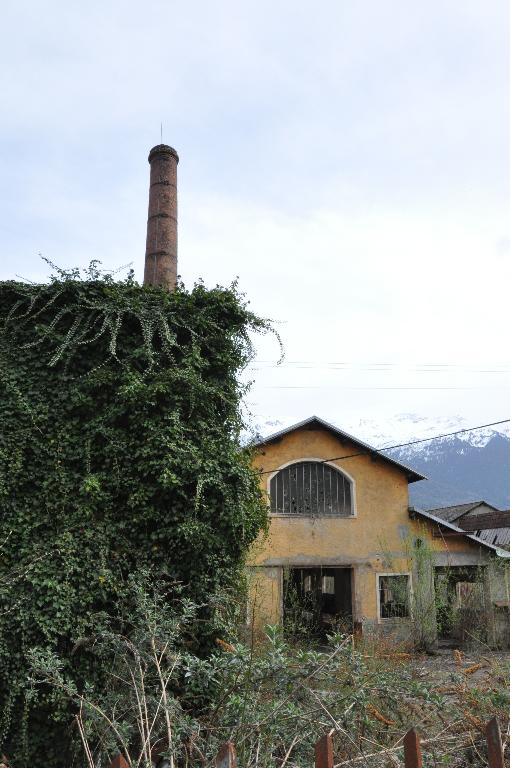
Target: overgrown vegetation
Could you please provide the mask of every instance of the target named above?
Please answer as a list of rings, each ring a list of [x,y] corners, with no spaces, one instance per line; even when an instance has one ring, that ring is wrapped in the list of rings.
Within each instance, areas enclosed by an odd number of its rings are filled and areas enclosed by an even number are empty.
[[[392,592],[396,604],[409,606],[409,642],[417,650],[433,651],[436,647],[438,639],[452,642],[463,648],[472,647],[482,648],[490,643],[491,629],[495,621],[494,611],[488,603],[486,593],[489,577],[487,571],[491,568],[494,579],[498,570],[500,579],[505,583],[508,566],[504,560],[492,561],[490,565],[485,564],[466,566],[452,565],[436,566],[437,553],[432,546],[426,527],[419,536],[412,535],[403,540],[405,559],[404,570],[411,575],[411,582],[403,579],[400,586],[395,578],[392,583]],[[381,547],[386,566],[397,572],[402,567],[382,543]]]
[[[131,275],[123,283],[103,276],[94,262],[81,281],[78,271],[60,272],[49,284],[0,283],[0,745],[15,757],[16,768],[40,763],[41,753],[46,767],[70,765],[78,734],[70,725],[69,699],[42,686],[35,697],[27,688],[28,657],[35,649],[58,654],[64,676],[81,692],[103,685],[108,661],[96,652],[95,637],[111,630],[115,618],[120,632],[130,612],[129,573],[147,564],[158,578],[184,585],[188,596],[200,606],[196,631],[187,641],[205,651],[219,631],[226,637],[231,626],[220,600],[221,592],[240,579],[244,555],[266,522],[266,510],[247,453],[239,450],[241,384],[238,375],[251,357],[250,331],[266,332],[270,326],[250,312],[235,287],[209,290],[199,283],[190,293],[180,287],[172,293],[135,284]]]
[[[211,767],[219,747],[227,738],[234,741],[242,768],[302,768],[312,764],[314,743],[325,732],[334,732],[335,765],[359,766],[402,765],[402,737],[411,725],[419,729],[423,736],[426,766],[484,766],[483,723],[495,714],[508,722],[510,665],[479,656],[477,663],[459,652],[440,659],[413,656],[383,642],[354,644],[352,635],[333,635],[321,650],[302,649],[285,641],[279,628],[267,628],[266,644],[255,648],[218,639],[216,650],[204,658],[189,651],[189,641],[200,607],[174,595],[170,602],[147,575],[129,581],[135,608],[124,633],[103,630],[97,634],[90,652],[101,666],[106,659],[116,658],[101,695],[78,690],[55,653],[32,653],[35,686],[43,684],[71,699],[76,715],[76,730],[82,734],[87,768],[104,768],[120,750],[132,768],[151,768],[151,760],[167,760],[168,766]]]

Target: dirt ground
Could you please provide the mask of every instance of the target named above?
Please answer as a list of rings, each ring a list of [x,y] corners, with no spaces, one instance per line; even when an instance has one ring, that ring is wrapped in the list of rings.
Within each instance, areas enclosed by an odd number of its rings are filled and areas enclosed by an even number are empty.
[[[472,651],[464,651],[443,648],[438,650],[433,655],[419,654],[408,659],[416,677],[421,677],[430,682],[436,682],[440,688],[450,683],[459,682],[459,677],[472,687],[483,686],[496,683],[501,684],[501,676],[510,677],[510,651],[492,651],[488,650]]]
[[[413,724],[421,735],[426,745],[424,752],[438,748],[441,753],[441,760],[433,759],[429,754],[429,762],[434,765],[457,765],[458,750],[467,751],[473,764],[485,764],[485,728],[488,721],[496,716],[500,725],[503,744],[507,745],[505,759],[510,761],[510,652],[497,652],[484,650],[467,652],[454,649],[439,649],[435,655],[413,655],[407,661],[410,677],[431,686],[435,701],[422,703],[415,710],[416,720]]]

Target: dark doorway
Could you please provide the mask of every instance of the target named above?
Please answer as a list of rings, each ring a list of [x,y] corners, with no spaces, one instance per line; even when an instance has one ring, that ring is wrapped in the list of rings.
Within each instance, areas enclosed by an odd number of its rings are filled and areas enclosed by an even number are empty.
[[[352,632],[352,569],[325,567],[307,568],[291,567],[285,575],[284,584],[284,630],[290,636],[305,636],[323,639],[326,635],[336,631]]]

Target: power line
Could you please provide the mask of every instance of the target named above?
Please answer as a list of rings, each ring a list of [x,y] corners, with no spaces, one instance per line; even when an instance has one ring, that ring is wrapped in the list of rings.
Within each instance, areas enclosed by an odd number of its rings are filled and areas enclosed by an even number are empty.
[[[285,360],[280,363],[275,362],[274,360],[254,359],[251,365],[262,364],[279,368],[289,365],[324,366],[360,366],[364,365],[375,366],[404,366],[410,363],[390,361],[364,361],[356,363],[352,361],[335,361],[313,360]],[[465,368],[471,365],[484,365],[483,363],[418,363],[409,364],[420,368]],[[485,365],[498,368],[510,369],[510,363],[499,361],[500,362],[488,361]]]
[[[328,385],[261,385],[260,388],[265,389],[301,389],[305,390],[316,389],[329,389],[349,391],[395,390],[402,391],[417,390],[421,391],[436,390],[443,390],[466,391],[487,389],[496,390],[502,389],[507,390],[507,387],[491,387],[485,386],[455,387],[441,386],[437,387],[431,386],[402,387],[380,386],[367,387],[359,386],[346,386],[332,384]]]
[[[388,446],[383,446],[379,448],[368,448],[363,451],[347,455],[327,458],[319,461],[318,463],[325,463],[358,457],[367,455],[367,452],[371,454],[378,454],[386,458],[384,452],[390,451],[396,449],[415,445],[461,434],[504,424],[510,423],[510,419],[506,419],[495,422],[468,428],[457,430],[453,432],[441,434],[431,437]],[[278,471],[279,467],[268,470],[261,470],[259,474],[267,474]]]
[[[365,373],[367,372],[388,373],[405,371],[410,373],[445,374],[453,375],[470,373],[481,374],[510,374],[510,367],[497,367],[479,368],[456,365],[419,365],[413,366],[398,364],[383,364],[371,363],[349,364],[291,364],[258,364],[248,366],[249,370],[258,371],[282,370],[287,371],[307,370],[316,371],[349,372],[353,371]]]

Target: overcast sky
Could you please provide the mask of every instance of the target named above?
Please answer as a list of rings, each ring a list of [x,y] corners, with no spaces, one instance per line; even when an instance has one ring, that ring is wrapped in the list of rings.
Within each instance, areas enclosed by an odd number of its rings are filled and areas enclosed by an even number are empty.
[[[396,429],[395,414],[408,413],[474,424],[510,417],[510,357],[507,327],[510,266],[510,5],[507,1],[449,0],[375,0],[162,2],[153,1],[2,0],[0,7],[0,230],[1,234],[0,279],[45,280],[49,272],[39,253],[65,268],[100,259],[107,270],[132,262],[138,279],[142,280],[148,186],[148,150],[162,138],[179,151],[179,272],[188,287],[200,276],[208,285],[229,284],[236,275],[254,310],[275,320],[285,345],[286,363],[277,369],[278,346],[270,339],[258,343],[259,364],[249,373],[256,381],[248,401],[255,422],[279,421],[285,425],[314,413],[350,429],[360,419],[377,421],[389,435]]]

